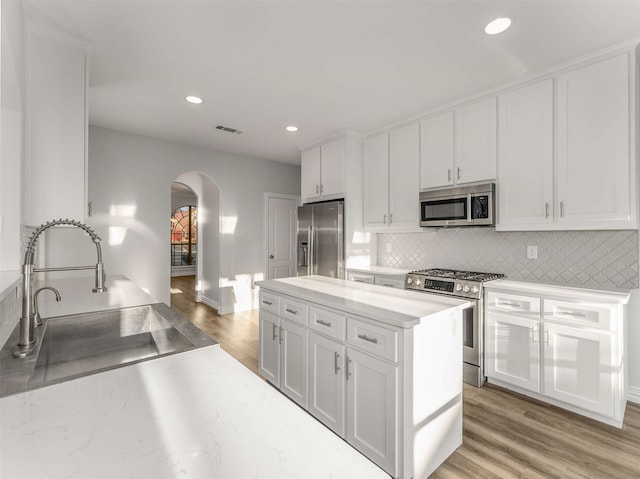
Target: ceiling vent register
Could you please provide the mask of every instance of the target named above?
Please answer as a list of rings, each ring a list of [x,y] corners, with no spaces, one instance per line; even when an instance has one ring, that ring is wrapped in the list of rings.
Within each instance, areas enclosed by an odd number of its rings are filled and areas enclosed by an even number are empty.
[[[227,132],[235,134],[239,134],[238,135],[243,133],[242,131],[222,125],[219,125],[215,127],[218,130]]]

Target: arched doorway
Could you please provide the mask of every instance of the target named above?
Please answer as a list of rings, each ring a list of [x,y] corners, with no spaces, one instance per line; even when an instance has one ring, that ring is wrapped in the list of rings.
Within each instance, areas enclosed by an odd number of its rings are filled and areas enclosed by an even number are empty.
[[[195,243],[195,249],[192,244],[192,260],[195,256],[195,301],[204,303],[220,312],[224,307],[224,302],[221,297],[219,284],[220,272],[220,249],[219,232],[220,191],[216,184],[207,174],[199,172],[185,172],[175,178],[172,188],[172,192],[176,184],[182,185],[192,192],[196,199],[195,204],[186,206],[192,206],[196,213],[197,233]],[[174,205],[172,193],[172,206]]]
[[[197,218],[197,195],[187,186],[181,183],[173,182],[171,188],[171,253],[170,257],[171,265],[171,276],[196,276],[198,223]]]

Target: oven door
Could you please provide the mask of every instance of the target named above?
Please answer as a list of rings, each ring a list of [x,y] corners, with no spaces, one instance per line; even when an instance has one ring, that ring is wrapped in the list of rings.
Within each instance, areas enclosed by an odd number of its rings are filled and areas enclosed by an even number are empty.
[[[470,195],[459,195],[461,196],[436,198],[430,199],[421,199],[420,203],[421,217],[420,226],[444,226],[467,225],[471,222]]]

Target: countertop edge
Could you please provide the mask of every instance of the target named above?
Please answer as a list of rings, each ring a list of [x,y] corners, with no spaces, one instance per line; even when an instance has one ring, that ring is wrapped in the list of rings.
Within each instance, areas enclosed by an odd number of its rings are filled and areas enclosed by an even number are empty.
[[[494,289],[527,293],[532,294],[542,294],[558,296],[564,294],[568,294],[586,299],[602,301],[610,303],[627,304],[631,294],[631,290],[610,291],[572,286],[566,286],[543,283],[537,283],[504,279],[500,279],[485,284],[484,288],[490,290]]]

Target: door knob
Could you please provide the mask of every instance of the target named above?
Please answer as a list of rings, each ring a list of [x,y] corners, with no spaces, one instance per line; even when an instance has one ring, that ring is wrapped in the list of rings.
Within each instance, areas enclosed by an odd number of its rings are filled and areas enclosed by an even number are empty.
[[[272,254],[270,255],[269,256],[270,259],[274,259],[274,255]]]

